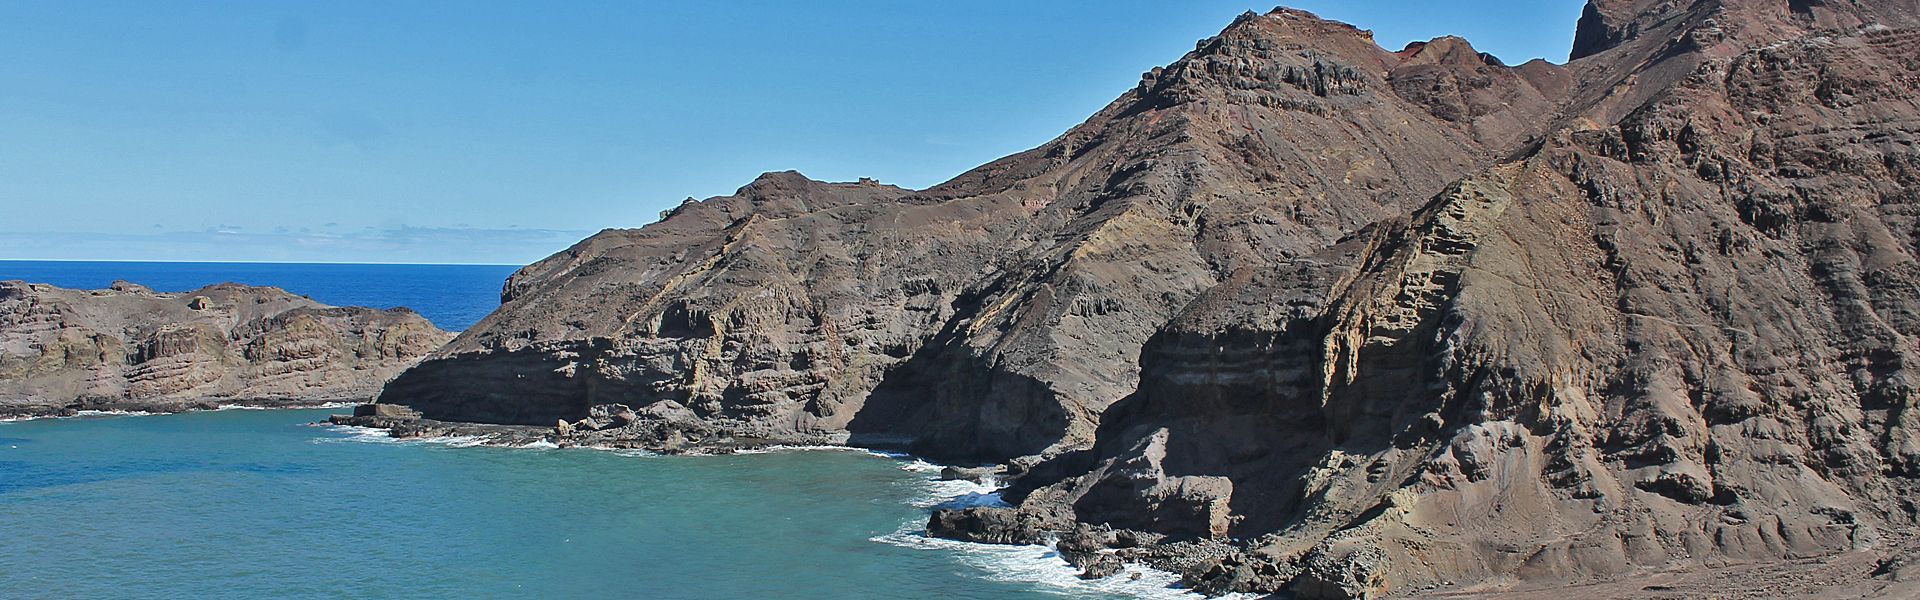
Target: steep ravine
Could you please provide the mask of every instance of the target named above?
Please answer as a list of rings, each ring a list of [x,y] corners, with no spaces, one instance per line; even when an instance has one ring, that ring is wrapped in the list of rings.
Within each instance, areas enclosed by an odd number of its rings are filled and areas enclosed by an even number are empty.
[[[1913,358],[1920,311],[1914,216],[1920,177],[1920,6],[1911,0],[1596,2],[1581,21],[1572,63],[1507,66],[1452,37],[1388,52],[1366,32],[1290,10],[1245,15],[1063,137],[922,191],[770,173],[731,196],[686,204],[644,229],[606,231],[514,275],[497,312],[392,383],[381,397],[439,420],[556,426],[556,437],[679,445],[732,438],[900,446],[939,460],[1008,464],[1015,507],[936,514],[935,534],[1002,543],[1058,540],[1070,556],[1098,556],[1102,547],[1183,570],[1199,589],[1356,598],[1437,590],[1493,592],[1762,563],[1806,571],[1806,560],[1858,554],[1884,587],[1899,585],[1920,461]]]

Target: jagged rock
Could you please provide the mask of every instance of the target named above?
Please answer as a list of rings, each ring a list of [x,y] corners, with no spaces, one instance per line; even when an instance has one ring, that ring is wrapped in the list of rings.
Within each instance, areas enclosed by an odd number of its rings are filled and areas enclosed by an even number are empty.
[[[1111,554],[1100,554],[1093,557],[1080,566],[1082,570],[1077,577],[1088,580],[1103,579],[1118,574],[1124,570],[1126,564],[1118,556]]]
[[[615,414],[631,414],[631,408],[622,404],[600,404],[592,406],[588,410],[588,418],[600,420],[611,420]]]
[[[693,411],[672,400],[663,400],[646,406],[636,412],[629,411],[621,414],[629,415],[628,419],[648,418],[671,423],[678,423],[685,424],[698,423],[703,420]],[[614,418],[618,420],[621,416],[617,413]]]
[[[1055,537],[1054,531],[1061,527],[1062,523],[1049,523],[1033,514],[1000,507],[977,507],[962,509],[944,509],[936,511],[930,518],[927,529],[930,536],[973,542],[1014,545],[1044,544]]]
[[[983,483],[991,483],[996,479],[997,473],[996,469],[989,467],[972,468],[953,466],[947,466],[940,469],[940,479],[950,481],[969,481]]]
[[[1073,511],[1084,519],[1126,528],[1148,529],[1183,536],[1225,537],[1233,524],[1231,504],[1234,483],[1225,477],[1169,475],[1165,469],[1167,431],[1159,430],[1150,435],[1127,453],[1073,483]]]
[[[278,289],[221,284],[182,294],[157,293],[136,284],[117,281],[112,289],[84,291],[16,281],[0,282],[0,416],[61,414],[90,409],[177,411],[229,404],[292,405],[371,400],[383,383],[452,337],[412,311],[330,307]]]

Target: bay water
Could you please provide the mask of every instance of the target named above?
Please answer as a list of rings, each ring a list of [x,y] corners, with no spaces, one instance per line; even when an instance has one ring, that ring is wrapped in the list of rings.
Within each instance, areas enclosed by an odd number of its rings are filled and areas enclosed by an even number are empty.
[[[801,449],[721,456],[677,457],[587,449],[482,447],[462,439],[396,441],[377,431],[315,424],[346,409],[308,410],[229,410],[171,415],[106,415],[0,422],[0,598],[1061,598],[1184,597],[1169,574],[1141,571],[1087,583],[1047,548],[982,546],[926,538],[922,525],[935,506],[992,502],[990,487],[938,480],[933,464],[853,450]],[[195,263],[89,263],[63,275],[0,260],[0,276],[95,289],[120,278],[175,292],[244,277],[335,304],[410,305],[446,327],[466,327],[496,304],[499,280],[512,270],[382,265],[303,266]]]

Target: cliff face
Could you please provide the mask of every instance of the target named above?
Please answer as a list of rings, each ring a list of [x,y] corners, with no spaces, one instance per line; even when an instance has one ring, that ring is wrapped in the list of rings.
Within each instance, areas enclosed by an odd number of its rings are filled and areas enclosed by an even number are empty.
[[[110,290],[72,290],[8,280],[0,283],[0,416],[59,414],[77,409],[170,410],[231,403],[290,404],[364,400],[375,396],[382,384],[452,337],[411,311],[330,307],[277,289],[221,284],[182,294],[161,294],[133,284],[118,283]]]
[[[732,196],[690,204],[643,230],[604,232],[513,277],[501,310],[389,386],[381,398],[445,419],[537,424],[581,420],[597,404],[660,405],[734,435],[900,444],[936,458],[1013,462],[1017,507],[937,516],[934,523],[1019,530],[935,532],[1002,541],[1085,522],[1182,538],[1246,540],[1241,551],[1189,569],[1190,581],[1211,590],[1289,591],[1307,598],[1363,596],[1485,580],[1588,581],[1648,569],[1815,556],[1904,545],[1920,457],[1913,358],[1920,307],[1914,216],[1920,173],[1920,7],[1912,0],[1596,0],[1581,21],[1572,64],[1506,66],[1453,37],[1387,52],[1362,31],[1290,10],[1244,17],[1061,138],[920,192],[770,174]]]
[[[1907,4],[1869,5],[1848,19],[1796,17],[1800,7],[1701,2],[1656,45],[1631,39],[1572,66],[1589,81],[1634,81],[1568,106],[1563,123],[1518,157],[1461,180],[1403,221],[1388,220],[1316,255],[1276,265],[1211,289],[1145,345],[1140,390],[1105,413],[1095,450],[1058,457],[1021,483],[1022,511],[1059,523],[1075,520],[1195,536],[1267,537],[1211,575],[1216,589],[1290,590],[1305,596],[1356,596],[1511,576],[1530,581],[1589,581],[1644,570],[1826,555],[1902,544],[1888,534],[1914,525],[1916,293],[1914,186],[1920,183],[1920,39]],[[1803,33],[1761,45],[1797,21]],[[1621,97],[1649,98],[1626,111]],[[1863,28],[1824,30],[1834,20]]]

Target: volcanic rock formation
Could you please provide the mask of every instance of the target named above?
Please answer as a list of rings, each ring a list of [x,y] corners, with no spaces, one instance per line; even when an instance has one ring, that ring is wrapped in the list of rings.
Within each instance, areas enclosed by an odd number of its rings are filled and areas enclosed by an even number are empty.
[[[276,406],[364,400],[374,397],[385,382],[452,337],[407,309],[334,308],[278,289],[221,284],[182,294],[157,293],[136,284],[117,282],[108,290],[73,290],[16,281],[0,282],[0,416],[37,416],[85,410],[175,411],[229,404]]]
[[[1520,141],[1571,85],[1562,69],[1540,62],[1505,68],[1452,39],[1394,53],[1380,49],[1366,32],[1292,11],[1268,17],[1248,16],[1181,62],[1148,74],[1139,86],[1086,123],[1045,146],[985,166],[921,193],[873,183],[823,184],[790,172],[767,174],[732,196],[687,203],[646,229],[606,231],[516,274],[507,284],[502,308],[389,387],[384,397],[443,419],[535,424],[582,418],[593,405],[674,400],[732,428],[766,434],[849,434],[857,440],[909,440],[917,452],[948,459],[993,461],[1090,444],[1099,412],[1137,387],[1141,345],[1199,295],[1242,269],[1315,252],[1369,223],[1400,215]],[[1413,82],[1405,99],[1393,83],[1397,72]]]
[[[689,203],[642,230],[608,230],[513,276],[499,311],[390,385],[382,397],[441,419],[547,425],[584,420],[596,405],[674,402],[710,433],[905,446],[936,459],[1011,464],[1015,507],[935,515],[936,534],[1011,543],[1094,525],[1179,540],[1239,540],[1234,551],[1181,567],[1206,591],[1287,591],[1302,597],[1364,597],[1464,584],[1591,582],[1638,572],[1906,549],[1920,467],[1920,342],[1920,244],[1920,6],[1913,0],[1595,0],[1580,21],[1572,63],[1507,66],[1454,37],[1385,51],[1364,31],[1292,10],[1245,16],[1059,139],[923,191],[768,174],[732,196]]]

